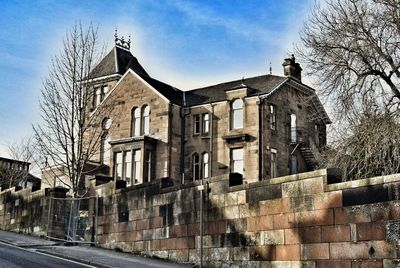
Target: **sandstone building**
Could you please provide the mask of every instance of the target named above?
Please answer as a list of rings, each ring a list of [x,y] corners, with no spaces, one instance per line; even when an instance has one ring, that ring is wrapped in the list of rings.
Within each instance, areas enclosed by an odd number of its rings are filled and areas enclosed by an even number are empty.
[[[127,185],[141,184],[157,179],[168,178],[176,184],[227,174],[240,181],[253,182],[315,169],[318,165],[318,153],[326,144],[326,125],[330,123],[329,118],[313,89],[301,82],[301,68],[293,56],[284,60],[284,77],[269,74],[235,80],[207,87],[183,91],[155,79],[149,75],[136,58],[129,52],[129,44],[116,37],[115,47],[109,52],[93,71],[93,98],[91,110],[92,114],[99,112],[99,106],[112,104],[114,108],[112,112],[103,116],[103,121],[99,125],[104,131],[99,152],[92,162],[98,166],[93,175],[126,181]]]

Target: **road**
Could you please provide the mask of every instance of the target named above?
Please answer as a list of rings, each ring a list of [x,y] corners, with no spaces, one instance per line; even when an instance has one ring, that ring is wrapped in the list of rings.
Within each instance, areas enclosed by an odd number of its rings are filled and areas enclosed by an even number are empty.
[[[72,268],[95,267],[91,266],[64,259],[41,253],[30,250],[25,249],[10,245],[0,242],[0,268],[34,268],[38,267],[43,268],[60,268],[65,267]]]

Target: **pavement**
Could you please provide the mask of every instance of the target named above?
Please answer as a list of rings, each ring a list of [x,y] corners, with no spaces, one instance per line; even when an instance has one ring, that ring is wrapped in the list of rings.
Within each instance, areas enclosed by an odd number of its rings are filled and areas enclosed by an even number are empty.
[[[36,237],[9,232],[0,231],[0,241],[7,244],[30,250],[31,251],[39,253],[46,254],[97,267],[107,268],[116,267],[124,268],[133,267],[158,267],[162,268],[171,267],[193,267],[189,265],[179,264],[135,255],[127,253],[118,252],[114,251],[85,245],[73,246],[66,246],[60,243],[47,240]]]

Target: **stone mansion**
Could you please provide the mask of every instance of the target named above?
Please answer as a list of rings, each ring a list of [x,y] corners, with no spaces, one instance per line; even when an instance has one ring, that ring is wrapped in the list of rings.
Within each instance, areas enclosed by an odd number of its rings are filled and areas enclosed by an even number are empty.
[[[113,48],[94,69],[93,98],[91,112],[96,113],[99,107],[112,102],[114,106],[113,113],[104,116],[99,127],[103,128],[101,147],[93,162],[98,167],[93,175],[107,177],[116,181],[123,180],[128,186],[165,178],[177,184],[223,175],[235,177],[242,181],[251,182],[313,170],[318,167],[319,152],[326,144],[326,125],[331,122],[313,88],[301,83],[301,68],[293,56],[284,60],[283,64],[284,76],[268,74],[231,81],[187,91],[183,91],[151,77],[130,52],[128,43],[116,38],[116,43]]]

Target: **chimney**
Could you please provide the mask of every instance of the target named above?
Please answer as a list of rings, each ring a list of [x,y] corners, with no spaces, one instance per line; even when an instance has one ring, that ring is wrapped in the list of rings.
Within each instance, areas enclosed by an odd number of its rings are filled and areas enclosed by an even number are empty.
[[[288,58],[284,59],[284,61],[282,65],[284,69],[284,75],[292,77],[300,81],[301,83],[301,73],[302,69],[300,66],[300,64],[295,62],[295,58],[293,54],[292,53],[291,58]]]

